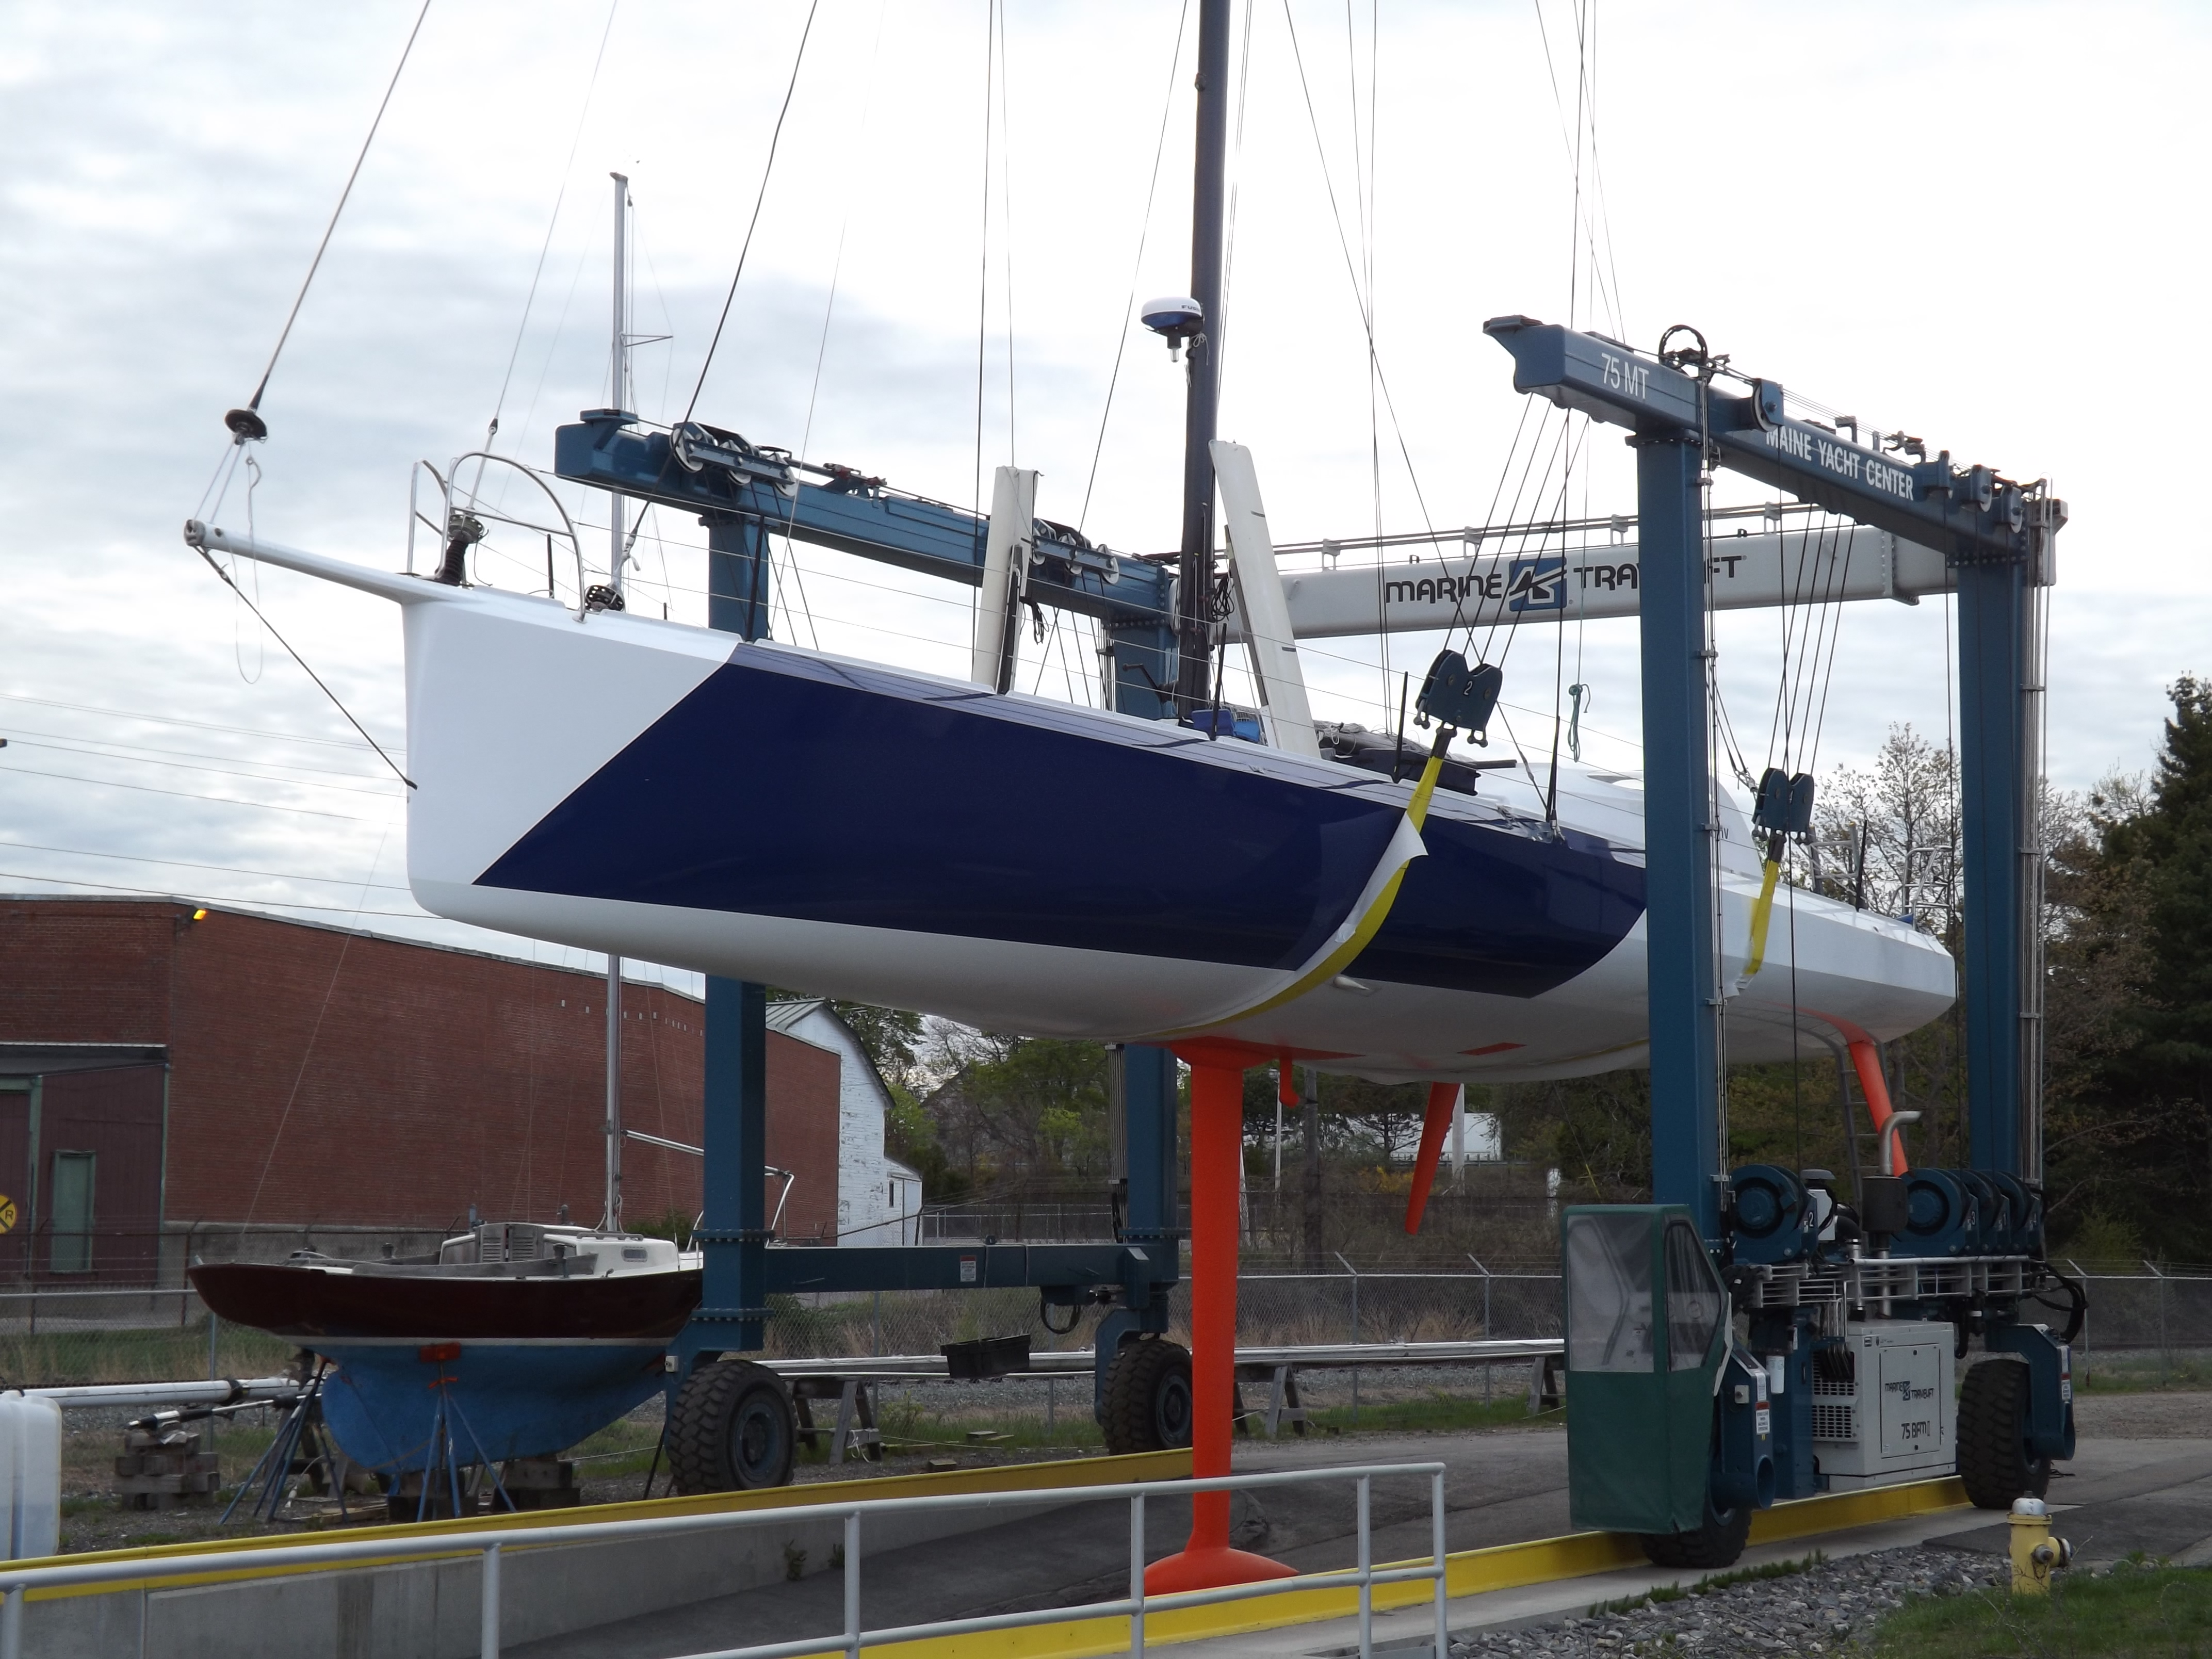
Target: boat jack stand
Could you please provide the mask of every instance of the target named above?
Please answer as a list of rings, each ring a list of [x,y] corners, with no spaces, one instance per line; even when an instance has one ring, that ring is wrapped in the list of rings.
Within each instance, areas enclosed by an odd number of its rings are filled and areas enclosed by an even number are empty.
[[[1178,1051],[1192,1066],[1192,1127],[1191,1275],[1194,1476],[1201,1479],[1229,1475],[1234,1409],[1239,1180],[1243,1135],[1243,1058],[1201,1042],[1179,1046]],[[1295,1576],[1295,1568],[1229,1546],[1231,1493],[1219,1490],[1194,1495],[1192,1531],[1185,1549],[1152,1564],[1144,1573],[1146,1595],[1158,1595]]]

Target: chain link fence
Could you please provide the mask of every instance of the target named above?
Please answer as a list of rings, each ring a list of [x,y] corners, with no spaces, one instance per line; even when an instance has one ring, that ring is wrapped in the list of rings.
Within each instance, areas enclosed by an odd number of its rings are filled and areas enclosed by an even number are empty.
[[[0,1385],[34,1387],[270,1375],[283,1369],[295,1350],[285,1340],[213,1319],[191,1290],[43,1290],[0,1292]],[[1249,1273],[1239,1279],[1238,1343],[1248,1346],[1549,1337],[1559,1334],[1560,1288],[1556,1273],[1368,1273],[1346,1261],[1333,1273]],[[1090,1310],[1066,1334],[1048,1330],[1035,1289],[1010,1288],[963,1291],[903,1291],[775,1298],[764,1358],[933,1355],[947,1341],[1028,1333],[1036,1351],[1090,1347],[1100,1310]],[[2124,1273],[2059,1261],[2087,1283],[2090,1313],[2077,1349],[2077,1376],[2148,1385],[2212,1380],[2212,1269],[2147,1269]],[[1187,1340],[1188,1299],[1177,1297],[1172,1334]]]

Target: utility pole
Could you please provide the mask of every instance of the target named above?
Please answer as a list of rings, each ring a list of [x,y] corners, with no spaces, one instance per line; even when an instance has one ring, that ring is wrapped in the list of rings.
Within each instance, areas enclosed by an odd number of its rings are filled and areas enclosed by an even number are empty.
[[[606,966],[605,1108],[605,1188],[603,1227],[618,1232],[622,1224],[622,957],[610,952]],[[629,373],[626,312],[626,241],[627,176],[611,173],[614,185],[614,238],[610,404],[617,411],[623,411]],[[619,494],[610,495],[611,546],[608,584],[618,599],[623,590],[626,498]]]
[[[1194,188],[1191,295],[1202,309],[1202,331],[1188,341],[1186,357],[1188,379],[1177,612],[1178,662],[1176,693],[1176,713],[1186,716],[1210,698],[1215,486],[1210,447],[1217,434],[1220,345],[1224,337],[1222,281],[1230,0],[1201,0]]]

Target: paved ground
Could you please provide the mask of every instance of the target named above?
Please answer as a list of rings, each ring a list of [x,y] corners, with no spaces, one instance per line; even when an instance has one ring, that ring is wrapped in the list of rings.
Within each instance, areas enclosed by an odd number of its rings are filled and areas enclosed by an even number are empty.
[[[2212,1395],[2095,1397],[2081,1402],[2081,1453],[2050,1496],[2064,1511],[2058,1528],[2094,1560],[2139,1549],[2185,1559],[2212,1552]],[[1065,1510],[1044,1529],[1036,1520],[888,1553],[866,1562],[863,1618],[872,1626],[1060,1605],[1119,1595],[1127,1580],[1127,1506],[1107,1503]],[[1240,1470],[1431,1462],[1445,1464],[1448,1547],[1458,1551],[1567,1531],[1565,1434],[1539,1427],[1478,1434],[1380,1436],[1247,1444],[1236,1459]],[[818,1635],[842,1626],[841,1575],[828,1573],[512,1650],[517,1659],[657,1659],[717,1648]],[[1240,1503],[1237,1541],[1307,1571],[1352,1564],[1354,1498],[1348,1481]],[[1464,1599],[1450,1607],[1455,1638],[1558,1622],[1593,1605],[1682,1577],[1640,1570]],[[1941,1543],[1969,1554],[1960,1571],[1973,1575],[2003,1529],[1970,1510],[1866,1528],[1819,1541],[1832,1558]],[[1372,1499],[1376,1559],[1408,1559],[1430,1549],[1426,1481],[1376,1481]],[[1202,1644],[1209,1659],[1280,1659],[1344,1650],[1357,1637],[1348,1621]],[[1407,1613],[1377,1620],[1377,1644],[1429,1645],[1427,1615]],[[1173,1551],[1188,1525],[1187,1511],[1156,1504],[1150,1556]],[[1747,1551],[1746,1563],[1804,1554],[1801,1543]]]

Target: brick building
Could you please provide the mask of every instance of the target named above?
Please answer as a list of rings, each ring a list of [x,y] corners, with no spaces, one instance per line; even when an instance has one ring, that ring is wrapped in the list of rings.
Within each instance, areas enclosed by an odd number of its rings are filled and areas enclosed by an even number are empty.
[[[388,1239],[410,1249],[458,1226],[473,1206],[487,1218],[596,1221],[604,1205],[605,976],[176,900],[0,896],[0,1281],[176,1283],[193,1256],[273,1255],[300,1246],[365,1251]],[[793,1243],[836,1240],[846,1054],[779,1030],[768,1036],[768,1162],[793,1172],[781,1232]],[[695,1147],[701,1140],[703,1048],[700,1002],[656,985],[628,983],[623,993],[623,1121],[627,1127]],[[629,1140],[624,1152],[625,1218],[632,1226],[699,1212],[702,1169],[697,1157]],[[772,1175],[766,1195],[773,1209],[783,1184]]]

